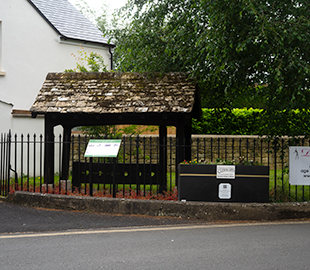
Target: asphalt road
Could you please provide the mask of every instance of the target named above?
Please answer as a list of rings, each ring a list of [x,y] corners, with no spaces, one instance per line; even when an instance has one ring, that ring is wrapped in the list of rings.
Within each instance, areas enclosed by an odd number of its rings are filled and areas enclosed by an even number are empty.
[[[64,269],[68,270],[91,269],[121,269],[144,270],[167,269],[172,270],[205,269],[216,270],[220,269],[231,270],[274,270],[279,269],[284,270],[289,269],[308,270],[310,263],[309,249],[310,241],[309,235],[310,223],[275,224],[251,223],[253,224],[195,225],[137,227],[95,230],[87,230],[26,234],[0,234],[0,265],[2,270],[37,270]]]
[[[306,270],[310,269],[310,258],[309,254],[310,238],[310,221],[251,223],[238,223],[214,224],[176,218],[156,218],[152,217],[111,215],[77,212],[45,210],[19,206],[0,202],[0,270],[7,270],[21,269],[26,270],[75,269],[117,269],[150,270],[161,269],[182,270],[189,269],[262,270],[291,269]]]
[[[124,227],[138,226],[165,225],[190,224],[202,223],[204,221],[182,219],[178,218],[156,217],[152,217],[128,215],[113,215],[98,213],[92,213],[73,211],[68,211],[45,209],[26,207],[3,202],[0,201],[0,233],[34,232],[53,231],[71,230],[80,229],[90,229]]]

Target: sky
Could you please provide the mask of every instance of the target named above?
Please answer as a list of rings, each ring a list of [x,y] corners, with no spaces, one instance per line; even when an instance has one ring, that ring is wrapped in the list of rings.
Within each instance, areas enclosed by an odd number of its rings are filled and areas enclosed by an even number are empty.
[[[105,4],[110,7],[111,10],[113,10],[121,7],[125,5],[126,1],[127,0],[85,0],[91,8],[98,10]],[[68,0],[73,4],[75,4],[79,2],[79,0]]]

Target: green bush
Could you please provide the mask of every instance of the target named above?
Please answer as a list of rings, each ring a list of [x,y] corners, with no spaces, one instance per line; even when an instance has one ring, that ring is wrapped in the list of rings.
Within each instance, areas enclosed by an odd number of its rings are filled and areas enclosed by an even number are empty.
[[[242,109],[209,109],[203,108],[201,122],[194,119],[192,125],[194,134],[212,134],[235,135],[252,135],[287,136],[310,135],[310,124],[309,120],[310,114],[310,110],[298,110],[284,111],[270,114],[266,111],[261,109],[246,108]]]

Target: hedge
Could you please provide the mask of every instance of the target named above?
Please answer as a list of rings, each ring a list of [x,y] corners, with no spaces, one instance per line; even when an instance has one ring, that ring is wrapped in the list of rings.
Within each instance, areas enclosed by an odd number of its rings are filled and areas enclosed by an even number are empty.
[[[210,109],[204,108],[202,111],[202,117],[200,121],[193,119],[193,123],[192,126],[194,134],[212,134],[235,135],[256,135],[286,136],[310,135],[310,125],[309,121],[310,117],[310,110],[295,110],[270,113],[261,109],[255,109],[251,108],[247,109]]]

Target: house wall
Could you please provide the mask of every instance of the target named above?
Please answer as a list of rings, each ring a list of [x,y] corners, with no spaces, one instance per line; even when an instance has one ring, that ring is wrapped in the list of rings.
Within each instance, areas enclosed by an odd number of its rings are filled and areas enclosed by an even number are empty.
[[[0,19],[0,76],[4,76],[5,74],[5,73],[2,68],[2,22]]]
[[[39,115],[38,117],[34,119],[29,115],[27,114],[25,115],[17,113],[14,113],[13,115],[12,122],[10,130],[11,128],[12,135],[19,134],[17,135],[23,134],[25,135],[30,134],[32,137],[35,133],[39,138],[40,134],[44,136],[44,116]],[[55,136],[59,136],[60,133],[62,135],[63,130],[61,126],[57,126],[54,128],[54,132]]]
[[[12,119],[11,114],[12,106],[13,108],[12,104],[9,104],[0,100],[0,110],[1,114],[0,121],[0,128],[1,130],[5,130],[7,133],[10,128],[12,123],[11,124]]]
[[[18,110],[29,110],[35,99],[43,83],[48,72],[61,72],[67,69],[76,67],[76,60],[72,55],[83,49],[79,43],[72,43],[68,44],[59,41],[59,35],[26,0],[12,0],[8,1],[1,1],[0,6],[0,25],[1,29],[0,50],[1,63],[0,86],[0,99],[13,104],[13,109]],[[7,132],[9,127],[13,133],[28,133],[32,134],[37,133],[42,133],[43,129],[43,123],[42,119],[33,119],[28,116],[23,118],[15,117],[11,114],[7,117],[7,112],[0,111],[1,115],[0,122],[0,133]],[[110,68],[110,54],[107,47],[100,47],[95,44],[84,44],[83,47],[85,52],[96,52],[103,56],[105,60],[105,64]]]

